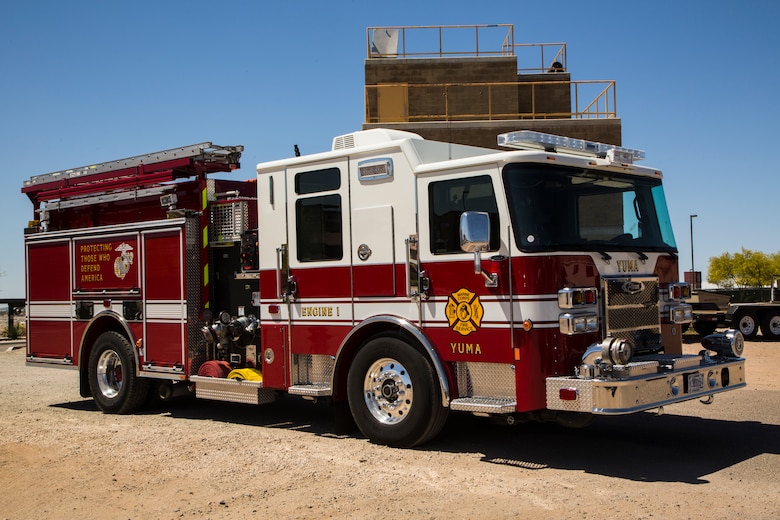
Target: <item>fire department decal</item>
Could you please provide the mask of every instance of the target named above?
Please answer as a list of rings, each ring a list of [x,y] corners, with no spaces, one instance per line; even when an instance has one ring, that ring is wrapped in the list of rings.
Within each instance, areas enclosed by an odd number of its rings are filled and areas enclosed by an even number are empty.
[[[123,242],[114,250],[121,254],[114,260],[114,275],[123,281],[133,263],[134,259],[133,247],[128,244]]]
[[[450,326],[452,330],[464,336],[466,336],[475,331],[481,326],[481,322],[484,312],[483,307],[478,296],[474,293],[465,288],[461,289],[450,295],[445,310]]]

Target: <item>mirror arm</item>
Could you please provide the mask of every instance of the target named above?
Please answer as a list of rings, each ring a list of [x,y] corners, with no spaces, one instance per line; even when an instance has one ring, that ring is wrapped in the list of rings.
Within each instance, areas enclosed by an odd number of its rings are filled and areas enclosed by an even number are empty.
[[[481,264],[481,251],[479,248],[474,251],[474,274],[480,274],[485,278],[485,287],[498,287],[498,275],[495,273],[488,273],[483,270]]]

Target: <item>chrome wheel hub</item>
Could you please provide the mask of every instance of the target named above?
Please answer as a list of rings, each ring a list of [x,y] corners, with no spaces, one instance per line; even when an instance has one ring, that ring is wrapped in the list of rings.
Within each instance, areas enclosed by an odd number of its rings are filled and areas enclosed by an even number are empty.
[[[770,321],[769,324],[769,331],[776,336],[780,335],[780,316],[773,316]]]
[[[122,362],[117,353],[112,350],[107,350],[101,354],[97,364],[97,380],[100,391],[106,398],[113,398],[117,396],[121,389],[122,385]]]
[[[382,358],[373,363],[367,371],[364,381],[364,395],[366,406],[377,421],[387,425],[396,424],[406,419],[413,402],[413,388],[408,372],[403,365],[396,360],[389,358]]]

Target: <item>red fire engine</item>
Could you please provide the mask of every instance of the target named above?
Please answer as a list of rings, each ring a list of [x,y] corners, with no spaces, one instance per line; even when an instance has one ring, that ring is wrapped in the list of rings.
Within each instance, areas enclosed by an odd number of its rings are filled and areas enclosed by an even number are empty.
[[[35,218],[26,231],[28,364],[69,366],[78,370],[81,393],[107,412],[129,413],[144,405],[152,394],[166,397],[193,392],[197,398],[255,404],[269,403],[282,393],[333,400],[373,442],[409,447],[432,439],[442,428],[450,410],[504,418],[508,423],[530,419],[582,425],[595,415],[627,414],[746,386],[742,336],[737,330],[706,336],[700,355],[682,355],[681,328],[691,321],[690,286],[679,282],[677,253],[659,171],[634,164],[645,155],[640,151],[528,131],[505,133],[497,138],[504,151],[431,141],[407,132],[377,129],[335,137],[331,151],[260,164],[252,181],[216,180],[209,175],[237,169],[243,146],[223,147],[207,143],[33,177],[21,188],[34,204]]]

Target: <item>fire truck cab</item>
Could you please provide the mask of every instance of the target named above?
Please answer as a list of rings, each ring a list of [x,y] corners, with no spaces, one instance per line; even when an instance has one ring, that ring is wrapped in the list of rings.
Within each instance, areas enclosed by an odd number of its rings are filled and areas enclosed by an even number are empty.
[[[682,355],[681,327],[691,321],[690,286],[678,281],[677,252],[659,171],[634,164],[645,156],[641,151],[527,131],[505,133],[497,138],[504,151],[431,141],[404,131],[375,129],[335,137],[331,151],[258,164],[256,179],[246,182],[212,180],[206,175],[237,168],[241,147],[197,146],[186,150],[187,165],[176,168],[150,167],[128,159],[135,172],[67,176],[62,172],[32,178],[23,189],[36,206],[37,217],[26,233],[28,309],[28,364],[46,363],[78,368],[83,396],[91,395],[104,411],[126,413],[141,407],[152,391],[165,397],[194,390],[199,398],[255,404],[268,403],[283,393],[331,400],[347,410],[361,431],[374,442],[408,447],[431,440],[442,429],[450,410],[504,418],[508,422],[532,419],[582,425],[594,416],[633,413],[746,386],[742,337],[738,330],[707,336],[699,355]]]

